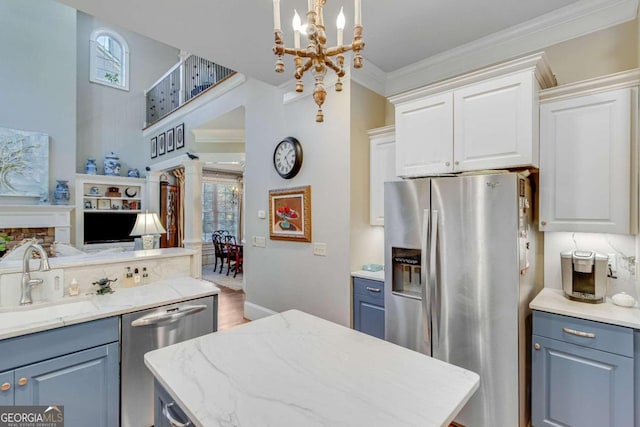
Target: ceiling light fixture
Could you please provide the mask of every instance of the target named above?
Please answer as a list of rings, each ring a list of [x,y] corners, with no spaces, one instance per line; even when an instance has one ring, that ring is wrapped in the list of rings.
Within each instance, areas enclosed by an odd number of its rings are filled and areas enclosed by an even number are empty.
[[[324,122],[322,107],[326,97],[326,92],[324,80],[328,67],[334,70],[338,77],[335,87],[338,93],[342,90],[341,78],[345,76],[343,52],[354,51],[353,66],[356,70],[362,67],[362,57],[360,53],[365,44],[362,38],[361,5],[361,0],[354,0],[354,34],[352,44],[343,45],[343,32],[345,24],[345,19],[342,7],[336,21],[337,33],[337,46],[328,48],[323,17],[323,10],[326,0],[308,0],[307,24],[303,25],[297,11],[294,10],[293,26],[294,34],[294,49],[285,47],[280,24],[280,0],[273,0],[275,44],[273,50],[277,57],[275,71],[279,73],[284,72],[284,63],[282,59],[284,54],[294,55],[295,64],[296,92],[302,92],[304,86],[301,79],[305,72],[311,68],[315,79],[313,96],[318,108],[316,116],[316,122]],[[308,47],[300,49],[300,32],[306,32],[309,40]],[[336,55],[336,63],[330,58]],[[303,58],[307,58],[303,65]]]

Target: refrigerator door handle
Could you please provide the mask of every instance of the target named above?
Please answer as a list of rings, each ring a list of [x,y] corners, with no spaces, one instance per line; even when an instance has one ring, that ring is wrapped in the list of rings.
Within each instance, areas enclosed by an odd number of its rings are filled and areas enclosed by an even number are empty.
[[[424,340],[427,349],[431,349],[430,324],[430,316],[429,312],[431,304],[430,292],[427,279],[429,276],[427,272],[427,254],[430,219],[430,209],[423,209],[423,222],[421,242],[421,274],[420,274],[422,298],[421,303],[422,307],[422,322],[424,334]]]
[[[433,210],[431,214],[431,234],[429,270],[429,287],[434,296],[430,298],[430,307],[432,314],[432,337],[435,345],[439,345],[441,306],[439,284],[437,273],[438,231],[438,210]]]

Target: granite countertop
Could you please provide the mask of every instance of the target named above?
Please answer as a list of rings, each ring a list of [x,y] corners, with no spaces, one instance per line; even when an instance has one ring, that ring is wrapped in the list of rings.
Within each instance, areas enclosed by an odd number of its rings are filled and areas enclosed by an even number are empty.
[[[545,288],[530,302],[530,308],[536,310],[590,320],[622,326],[640,329],[640,310],[637,306],[628,308],[614,305],[608,297],[605,303],[598,304],[594,304],[572,301],[565,297],[562,290],[556,289]]]
[[[147,353],[144,362],[160,383],[197,426],[206,427],[226,425],[333,426],[341,425],[384,426],[397,425],[443,426],[449,423],[478,388],[479,376],[472,372],[427,356],[296,310],[290,310],[227,330],[210,334]]]
[[[0,339],[4,339],[27,334],[99,319],[159,306],[216,294],[220,291],[213,283],[188,277],[162,280],[138,287],[124,288],[118,288],[113,294],[69,297],[50,303],[34,304],[30,306],[7,308],[0,309]]]
[[[99,265],[123,262],[169,258],[180,256],[192,256],[197,253],[194,250],[182,248],[167,248],[163,249],[159,249],[132,251],[106,250],[79,255],[52,257],[48,258],[51,268],[66,268],[78,266],[84,266],[88,263]],[[0,264],[0,274],[22,272],[22,260],[16,261],[5,261]],[[31,260],[32,269],[37,270],[39,264],[39,260]]]
[[[385,278],[384,270],[382,270],[375,272],[368,271],[362,270],[358,270],[360,271],[355,271],[351,273],[351,276],[361,278],[373,280],[380,281],[384,282]]]

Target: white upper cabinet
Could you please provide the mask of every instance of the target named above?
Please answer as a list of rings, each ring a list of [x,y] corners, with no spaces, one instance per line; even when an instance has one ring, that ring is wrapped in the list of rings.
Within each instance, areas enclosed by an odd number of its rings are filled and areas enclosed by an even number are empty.
[[[436,95],[408,102],[396,107],[396,119],[397,139],[404,142],[396,145],[396,175],[407,177],[452,172],[453,138],[453,92],[449,92],[442,94]]]
[[[622,87],[618,82],[613,89],[594,89],[597,79],[593,79],[586,90],[571,93],[568,88],[556,91],[540,106],[541,124],[540,195],[540,230],[545,231],[598,232],[627,234],[636,232],[637,225],[637,177],[636,162],[632,159],[636,155],[637,87]],[[610,83],[612,77],[600,79]],[[626,84],[638,84],[633,79]],[[613,78],[619,80],[622,73]]]
[[[456,171],[466,171],[524,166],[538,166],[538,137],[532,126],[537,126],[537,97],[531,72],[524,72],[465,87],[456,91],[454,97],[454,166]]]
[[[384,183],[390,181],[396,181],[400,179],[396,176],[396,161],[395,130],[394,126],[388,126],[383,128],[373,129],[368,132],[370,140],[370,225],[384,226]]]
[[[501,169],[532,166],[537,168],[539,159],[538,116],[538,89],[554,86],[555,81],[543,54],[535,54],[454,78],[419,89],[391,97],[390,101],[396,105],[396,175],[403,177],[417,177],[486,169]]]

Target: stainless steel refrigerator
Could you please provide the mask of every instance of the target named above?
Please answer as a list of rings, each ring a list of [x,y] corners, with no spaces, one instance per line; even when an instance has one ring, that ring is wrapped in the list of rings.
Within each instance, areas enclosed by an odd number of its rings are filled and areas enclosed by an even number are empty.
[[[456,418],[457,422],[469,427],[526,426],[529,417],[530,369],[529,343],[530,339],[530,316],[529,303],[541,286],[536,270],[536,233],[532,224],[533,204],[529,180],[517,173],[429,178],[385,183],[385,339],[480,374],[480,387]]]

